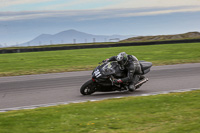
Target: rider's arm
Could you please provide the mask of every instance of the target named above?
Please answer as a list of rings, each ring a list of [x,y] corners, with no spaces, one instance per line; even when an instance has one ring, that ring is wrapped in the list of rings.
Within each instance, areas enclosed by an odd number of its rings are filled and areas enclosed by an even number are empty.
[[[109,62],[112,61],[116,61],[116,56],[113,56],[108,59],[105,59]]]
[[[133,55],[131,55],[131,56],[133,60],[134,61],[138,61],[137,57]]]
[[[129,69],[127,75],[127,77],[121,79],[123,83],[124,82],[131,82],[133,80],[133,76],[135,72],[134,64],[132,62],[128,68]]]

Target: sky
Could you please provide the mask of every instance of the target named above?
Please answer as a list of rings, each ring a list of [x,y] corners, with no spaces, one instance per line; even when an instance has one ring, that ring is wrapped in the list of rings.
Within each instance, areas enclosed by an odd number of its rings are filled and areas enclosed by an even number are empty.
[[[62,31],[73,29],[84,32],[97,35],[111,35],[115,34],[124,35],[153,35],[176,34],[194,31],[200,31],[200,0],[129,0],[0,0],[0,45],[2,46],[20,44],[29,41],[41,34],[55,34]]]

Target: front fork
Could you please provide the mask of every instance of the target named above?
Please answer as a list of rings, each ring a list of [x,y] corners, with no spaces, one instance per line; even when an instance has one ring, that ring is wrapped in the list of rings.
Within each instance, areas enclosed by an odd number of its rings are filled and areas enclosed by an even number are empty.
[[[114,79],[115,79],[113,75],[111,75],[110,78],[109,78],[112,84],[112,86],[114,86],[114,82],[113,84]]]

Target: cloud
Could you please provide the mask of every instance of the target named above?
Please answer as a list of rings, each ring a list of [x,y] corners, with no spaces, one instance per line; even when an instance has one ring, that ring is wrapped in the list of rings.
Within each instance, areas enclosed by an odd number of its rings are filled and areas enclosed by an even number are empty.
[[[15,11],[20,6],[20,10],[25,10],[21,7],[26,7],[27,5],[30,7],[29,10],[63,10],[74,9],[78,10],[83,9],[112,9],[131,8],[150,8],[167,7],[188,6],[200,6],[200,0],[152,0],[104,0],[1,0],[0,8],[2,7],[4,11],[11,11],[9,10]],[[34,5],[37,3],[44,3],[40,5]]]
[[[200,0],[125,0],[121,0],[116,3],[115,4],[103,7],[101,7],[105,9],[122,8],[147,8],[151,7],[149,8],[158,7],[168,7],[185,6],[198,6],[196,5],[200,6]]]
[[[188,12],[199,12],[200,11],[200,7],[196,7],[194,8],[179,9],[168,9],[156,11],[143,12],[135,13],[131,13],[123,14],[122,17],[126,17],[137,16],[144,16],[155,15],[166,14],[173,13]]]
[[[46,10],[55,10],[60,9],[64,10],[69,9],[74,9],[72,10],[76,9],[77,10],[84,9],[88,10],[86,9],[95,9],[110,5],[114,4],[119,1],[123,1],[121,0],[108,0],[104,1],[100,0],[75,0],[73,1],[74,0],[66,2],[61,2],[56,4],[50,5],[43,7],[42,8]]]
[[[157,8],[162,7],[167,8],[165,7],[171,8],[169,7],[186,6],[200,6],[200,0],[168,0],[170,1],[164,0],[108,0],[104,1],[100,0],[75,0],[73,1],[61,2],[53,5],[49,5],[45,7],[43,7],[43,9],[52,10],[63,9],[61,10],[68,9],[107,9],[112,9],[131,8]]]
[[[56,18],[54,17],[67,18],[73,19],[76,21],[94,20],[101,19],[115,18],[124,17],[144,16],[156,15],[163,14],[175,13],[186,12],[196,12],[200,11],[200,7],[198,6],[183,6],[185,7],[181,7],[161,8],[134,8],[136,9],[130,8],[119,9],[93,10],[73,10],[53,11],[32,11],[12,12],[0,12],[0,21],[7,21],[22,20],[31,19],[48,18],[52,18],[50,17]]]
[[[24,4],[28,4],[39,3],[44,2],[55,1],[53,0],[1,0],[1,2],[0,7],[4,7],[15,6]]]

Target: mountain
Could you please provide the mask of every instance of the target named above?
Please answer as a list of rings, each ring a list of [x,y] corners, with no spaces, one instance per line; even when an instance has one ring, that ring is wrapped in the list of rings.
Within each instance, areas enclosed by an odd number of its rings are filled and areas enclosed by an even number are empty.
[[[131,37],[134,37],[132,36],[112,35],[111,36],[101,35],[94,35],[78,31],[74,30],[66,30],[53,35],[49,34],[42,34],[32,40],[25,43],[20,44],[17,46],[36,46],[41,45],[58,44],[65,44],[70,43],[68,44],[80,43],[84,43],[101,42],[105,42],[116,41],[114,42],[121,40]]]
[[[149,36],[143,36],[133,37],[120,41],[121,42],[126,42],[141,41],[149,41],[164,40],[173,40],[188,39],[194,39],[199,38],[200,40],[200,33],[198,32],[190,32],[182,34],[170,35],[165,35]]]

